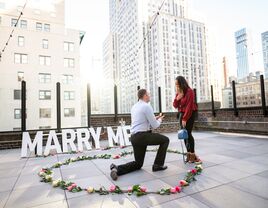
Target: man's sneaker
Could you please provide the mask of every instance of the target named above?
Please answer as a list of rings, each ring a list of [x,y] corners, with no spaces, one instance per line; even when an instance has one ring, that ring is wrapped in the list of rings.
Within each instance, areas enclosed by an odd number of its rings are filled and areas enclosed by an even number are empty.
[[[110,166],[110,170],[114,169],[113,168],[117,169],[117,167],[113,162]]]
[[[169,167],[165,166],[153,165],[152,170],[153,172],[165,170]]]
[[[116,180],[118,179],[117,170],[116,168],[113,168],[110,173],[111,178],[115,181]]]

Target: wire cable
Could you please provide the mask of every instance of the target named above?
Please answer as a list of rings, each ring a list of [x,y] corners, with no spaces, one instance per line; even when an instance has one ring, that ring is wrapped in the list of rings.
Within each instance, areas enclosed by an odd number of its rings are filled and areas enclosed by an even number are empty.
[[[24,6],[23,6],[21,11],[17,19],[15,20],[17,20],[12,29],[10,34],[9,35],[9,36],[4,46],[0,52],[0,62],[2,57],[2,56],[6,49],[9,44],[10,41],[13,36],[13,34],[15,30],[15,29],[18,25],[19,24],[19,20],[20,20],[23,14],[25,8],[27,4],[28,0],[26,0]]]

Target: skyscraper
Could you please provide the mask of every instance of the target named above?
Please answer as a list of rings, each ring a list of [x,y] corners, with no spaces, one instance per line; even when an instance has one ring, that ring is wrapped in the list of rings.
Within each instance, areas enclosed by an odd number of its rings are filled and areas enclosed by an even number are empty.
[[[268,79],[268,31],[265,32],[261,34],[262,38],[262,43],[263,55],[264,71],[265,78]]]
[[[237,77],[239,81],[247,76],[248,76],[249,72],[253,70],[252,67],[253,67],[252,48],[252,44],[250,32],[245,28],[244,28],[236,32],[235,33],[236,52],[237,68]]]
[[[29,1],[18,24],[17,19],[22,7],[18,2],[13,0],[5,1],[0,1],[0,47],[4,46],[5,42],[9,36],[11,31],[14,27],[15,31],[2,57],[0,64],[0,75],[1,79],[0,86],[0,109],[6,109],[1,111],[0,116],[0,130],[20,130],[21,107],[20,103],[21,95],[21,81],[25,80],[27,84],[26,92],[27,96],[26,104],[27,112],[27,129],[56,128],[56,82],[61,82],[62,127],[72,127],[81,125],[81,115],[80,84],[80,69],[79,65],[80,47],[80,31],[65,28],[65,6],[64,1]]]
[[[119,63],[116,59],[117,56],[115,54],[117,50],[117,40],[116,35],[110,33],[105,40],[103,44],[103,74],[105,81],[102,86],[102,91],[101,108],[101,112],[105,114],[110,114],[114,112],[114,83],[118,83],[118,79],[117,68],[118,68],[117,64]]]
[[[161,90],[162,98],[162,107],[163,111],[174,111],[172,104],[172,102],[175,96],[175,87],[174,89],[175,78],[180,75],[185,77],[191,87],[196,89],[198,102],[207,100],[209,98],[207,53],[206,44],[206,30],[204,24],[187,18],[187,7],[183,1],[171,1],[166,4],[170,7],[161,10],[155,22],[151,27],[148,43],[149,66],[146,78],[146,84],[152,94],[152,102],[157,104],[157,89],[159,85],[163,89]],[[177,12],[174,6],[175,2],[178,4],[181,12]],[[150,21],[147,27],[150,27]],[[150,19],[152,22],[153,18]]]
[[[206,43],[206,36],[204,24],[193,20],[188,19],[187,0],[110,0],[110,32],[115,35],[118,46],[114,54],[117,62],[117,66],[119,97],[119,111],[123,113],[130,112],[131,107],[137,100],[136,93],[138,85],[150,90],[151,98],[151,103],[156,111],[158,111],[158,87],[162,87],[162,111],[173,111],[172,102],[175,95],[174,81],[176,76],[180,75],[185,76],[191,86],[197,89],[198,101],[202,101],[208,99],[208,73]]]

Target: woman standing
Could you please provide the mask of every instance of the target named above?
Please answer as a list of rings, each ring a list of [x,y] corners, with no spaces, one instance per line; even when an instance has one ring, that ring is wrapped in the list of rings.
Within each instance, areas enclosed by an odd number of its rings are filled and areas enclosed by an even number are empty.
[[[188,133],[188,140],[185,140],[185,144],[187,151],[187,162],[192,163],[197,162],[201,162],[201,161],[195,153],[195,141],[193,136],[192,135],[192,131],[196,114],[197,108],[197,106],[195,102],[195,98],[193,90],[190,88],[187,82],[183,76],[178,76],[175,81],[176,89],[176,96],[174,100],[173,105],[179,111],[179,115],[180,125],[182,128],[186,128],[186,129]]]

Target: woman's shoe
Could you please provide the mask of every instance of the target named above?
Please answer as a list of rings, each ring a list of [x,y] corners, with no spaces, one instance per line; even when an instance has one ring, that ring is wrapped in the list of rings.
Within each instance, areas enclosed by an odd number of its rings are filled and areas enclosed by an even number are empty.
[[[189,158],[188,162],[190,163],[194,163],[195,161],[196,156],[195,153],[189,153]]]
[[[195,154],[195,158],[194,162],[197,164],[202,164],[202,160],[196,155]]]
[[[186,155],[186,159],[185,163],[189,162],[190,158],[190,152],[187,152]]]

